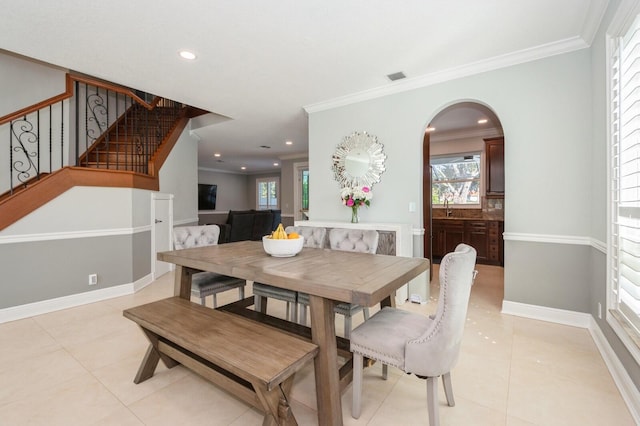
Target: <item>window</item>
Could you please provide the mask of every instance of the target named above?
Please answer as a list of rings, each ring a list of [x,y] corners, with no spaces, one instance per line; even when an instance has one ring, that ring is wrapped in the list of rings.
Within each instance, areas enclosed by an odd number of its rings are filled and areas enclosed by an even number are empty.
[[[302,194],[301,201],[301,208],[305,211],[309,209],[309,173],[308,169],[304,169],[306,170],[302,170],[301,179],[302,180],[301,185],[301,190]]]
[[[441,156],[435,156],[431,158],[432,176],[432,205],[444,205],[446,199],[450,204],[463,205],[480,205],[480,153],[474,153],[470,154],[460,154]]]
[[[637,16],[630,29],[621,37],[611,40],[609,71],[610,75],[610,165],[610,219],[608,260],[609,292],[608,307],[613,318],[607,315],[609,322],[636,358],[640,356],[637,346],[640,341],[640,77],[640,27]]]
[[[271,209],[279,209],[279,178],[275,177],[269,178],[261,178],[256,180],[257,196],[257,200],[256,204],[258,210]]]

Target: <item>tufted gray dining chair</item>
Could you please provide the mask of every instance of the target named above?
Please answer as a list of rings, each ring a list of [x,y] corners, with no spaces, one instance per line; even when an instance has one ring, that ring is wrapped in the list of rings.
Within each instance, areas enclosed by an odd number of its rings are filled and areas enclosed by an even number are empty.
[[[337,250],[357,252],[375,254],[378,246],[379,235],[377,231],[373,230],[349,229],[335,228],[330,230],[329,235],[330,249]],[[369,309],[356,304],[341,302],[336,305],[335,312],[344,316],[344,337],[349,339],[352,327],[352,316],[358,312],[363,311],[365,322],[369,317]],[[306,308],[309,304],[309,294],[299,293],[298,300],[302,308],[301,309],[300,323],[305,325],[307,315]]]
[[[255,303],[255,310],[266,313],[267,298],[271,298],[285,301],[287,303],[286,320],[297,321],[298,315],[298,293],[295,291],[284,289],[261,283],[253,283],[253,291]],[[316,227],[302,227],[288,226],[285,230],[286,233],[296,232],[304,238],[304,247],[319,248],[324,248],[326,237],[326,228]]]
[[[201,305],[205,306],[206,296],[213,295],[213,307],[217,308],[217,293],[237,288],[239,292],[240,299],[244,299],[244,289],[247,281],[241,279],[211,272],[201,272],[193,274],[192,279],[191,294],[200,298]],[[177,227],[173,229],[173,240],[174,250],[178,250],[202,246],[217,245],[220,231],[220,228],[216,225],[206,225],[202,226],[189,226]]]
[[[457,363],[465,322],[470,292],[475,276],[476,249],[465,244],[459,244],[454,252],[446,254],[441,261],[439,273],[440,291],[436,313],[429,317],[395,308],[385,307],[355,329],[351,335],[350,348],[353,355],[353,394],[352,417],[357,419],[361,412],[361,403],[363,372],[363,357],[379,361],[383,364],[383,378],[387,379],[387,365],[396,367],[407,373],[427,380],[427,401],[430,426],[439,425],[437,386],[437,377],[442,376],[448,406],[454,406],[450,372]]]

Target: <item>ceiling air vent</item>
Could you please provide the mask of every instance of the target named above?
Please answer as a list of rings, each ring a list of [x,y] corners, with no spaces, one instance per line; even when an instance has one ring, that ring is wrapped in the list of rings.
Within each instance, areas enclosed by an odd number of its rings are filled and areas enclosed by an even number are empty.
[[[406,75],[402,72],[397,72],[395,73],[394,73],[387,75],[387,77],[390,81],[394,81],[406,78]]]
[[[266,149],[270,149],[272,147],[265,145],[261,145],[260,148]]]

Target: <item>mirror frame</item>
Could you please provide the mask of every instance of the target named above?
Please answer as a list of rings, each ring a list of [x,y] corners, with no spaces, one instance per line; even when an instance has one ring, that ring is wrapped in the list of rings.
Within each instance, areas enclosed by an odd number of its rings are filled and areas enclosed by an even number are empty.
[[[355,132],[345,137],[341,143],[337,146],[332,158],[332,168],[335,180],[341,185],[341,188],[348,187],[356,187],[367,186],[371,188],[374,184],[380,182],[380,176],[385,170],[385,165],[386,155],[383,151],[383,145],[379,142],[377,137],[366,132]],[[360,152],[363,151],[369,155],[369,163],[367,171],[361,175],[356,175],[351,171],[347,170],[346,163],[349,153],[356,150]]]

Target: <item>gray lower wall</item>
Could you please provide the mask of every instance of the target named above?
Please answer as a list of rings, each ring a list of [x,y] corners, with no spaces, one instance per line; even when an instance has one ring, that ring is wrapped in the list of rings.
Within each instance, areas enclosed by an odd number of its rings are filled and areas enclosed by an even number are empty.
[[[592,309],[590,312],[616,355],[636,387],[640,389],[640,367],[633,357],[614,331],[609,325],[606,319],[606,297],[607,287],[606,282],[607,278],[606,267],[607,255],[598,250],[592,248],[590,255],[591,262],[589,268],[591,291],[591,305]],[[598,302],[602,307],[602,318],[598,318]]]
[[[527,304],[587,313],[591,313],[590,287],[590,246],[573,244],[544,243],[507,240],[505,244],[504,295],[505,300]]]
[[[20,243],[0,244],[1,271],[3,275],[0,287],[0,309],[91,291],[124,284],[129,284],[150,273],[150,232],[139,233],[139,234],[52,240]],[[98,273],[98,285],[88,286],[88,274]]]
[[[129,282],[134,282],[150,274],[151,272],[151,255],[153,252],[151,245],[151,231],[146,231],[133,234],[131,244],[133,249],[131,261],[132,267],[132,280]]]

